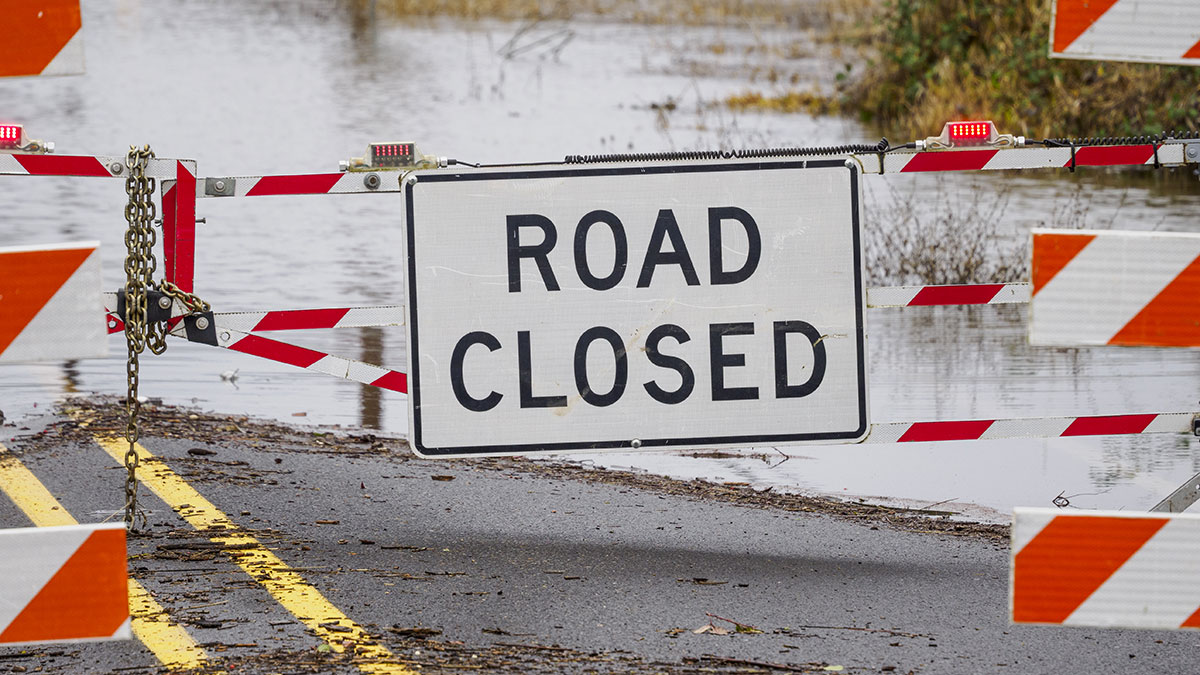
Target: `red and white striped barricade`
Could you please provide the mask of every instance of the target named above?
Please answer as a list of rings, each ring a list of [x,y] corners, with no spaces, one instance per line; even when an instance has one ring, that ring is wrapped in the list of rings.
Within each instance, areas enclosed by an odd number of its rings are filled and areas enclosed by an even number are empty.
[[[1029,334],[1031,344],[1053,346],[1106,345],[1200,347],[1200,234],[1151,232],[1033,230],[1032,261],[1033,290]]]
[[[1066,512],[1057,509],[1019,508],[1013,513],[1010,615],[1013,622],[1083,626],[1177,629],[1200,627],[1200,515],[1186,514],[1169,515],[1106,511]]]
[[[0,644],[122,639],[131,638],[126,553],[125,529],[122,523],[22,528],[0,530],[0,629]]]
[[[62,360],[105,356],[107,349],[101,299],[101,273],[97,241],[44,247],[0,247],[0,363],[46,360]]]
[[[1200,4],[1192,0],[1055,0],[1051,33],[1050,55],[1054,57],[1190,65],[1200,65]]]

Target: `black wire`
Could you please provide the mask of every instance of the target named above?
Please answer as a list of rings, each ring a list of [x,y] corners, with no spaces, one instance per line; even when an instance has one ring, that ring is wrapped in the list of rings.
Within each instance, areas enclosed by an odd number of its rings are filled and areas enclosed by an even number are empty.
[[[1130,145],[1138,145],[1158,143],[1168,140],[1196,139],[1200,137],[1196,132],[1165,131],[1159,134],[1135,136],[1101,137],[1073,138],[1052,138],[1039,140],[1033,139],[1027,140],[1027,144],[1039,144],[1049,147],[1068,147]]]
[[[888,152],[898,148],[892,148],[885,137],[875,145],[859,144],[805,148],[781,148],[729,150],[683,151],[647,153],[624,153],[593,155],[567,155],[563,161],[567,164],[613,163],[628,162],[726,159],[748,159],[782,157],[822,156]],[[902,147],[916,147],[913,143]]]

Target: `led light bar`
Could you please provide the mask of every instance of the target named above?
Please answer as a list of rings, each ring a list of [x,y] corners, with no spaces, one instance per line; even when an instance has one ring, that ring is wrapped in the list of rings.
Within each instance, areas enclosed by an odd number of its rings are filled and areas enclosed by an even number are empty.
[[[940,136],[926,138],[915,143],[918,150],[942,150],[977,147],[1003,148],[1024,146],[1025,141],[1024,137],[1015,137],[1009,134],[1000,134],[992,121],[953,121],[945,124]]]
[[[24,134],[22,125],[5,123],[0,125],[0,149],[16,149],[23,146],[23,136]]]

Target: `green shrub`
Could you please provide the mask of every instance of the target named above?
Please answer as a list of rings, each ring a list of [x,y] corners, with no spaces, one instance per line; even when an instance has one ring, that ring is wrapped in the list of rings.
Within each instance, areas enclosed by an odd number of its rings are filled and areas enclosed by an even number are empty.
[[[1048,58],[1050,7],[1049,0],[883,0],[866,39],[870,55],[864,74],[850,79],[845,90],[845,103],[887,134],[905,138],[937,135],[944,122],[959,119],[993,119],[1001,131],[1033,137],[1092,136],[1151,134],[1174,129],[1193,131],[1200,129],[1200,68]]]

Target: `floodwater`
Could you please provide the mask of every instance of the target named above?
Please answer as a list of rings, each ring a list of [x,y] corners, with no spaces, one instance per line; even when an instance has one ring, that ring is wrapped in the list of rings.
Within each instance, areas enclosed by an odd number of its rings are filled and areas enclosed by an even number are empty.
[[[770,92],[816,84],[828,92],[842,63],[836,45],[810,40],[807,32],[747,26],[682,28],[577,20],[539,23],[402,19],[373,14],[369,3],[265,2],[161,3],[99,0],[83,4],[87,75],[0,81],[0,116],[22,122],[31,136],[56,142],[60,154],[121,155],[130,143],[150,143],[159,157],[196,159],[202,177],[327,172],[377,140],[414,140],[424,152],[475,162],[555,161],[568,154],[835,144],[878,140],[871,131],[842,118],[733,112],[706,104],[748,90]],[[1200,469],[1197,440],[1183,435],[860,446],[749,449],[746,458],[706,458],[657,453],[574,456],[577,461],[817,493],[953,509],[998,519],[1015,505],[1046,505],[1059,493],[1084,508],[1145,509]],[[1197,410],[1200,367],[1197,352],[1150,349],[1033,349],[1024,342],[1024,309],[1019,307],[872,309],[868,313],[871,418],[877,422]],[[400,196],[376,195],[201,200],[196,291],[221,311],[403,303]],[[1200,185],[1186,176],[1134,177],[1084,171],[1052,174],[864,177],[868,227],[888,227],[901,201],[928,212],[977,199],[1002,200],[1007,207],[991,215],[1001,240],[1016,247],[1030,226],[1060,224],[1195,231]],[[141,393],[171,403],[308,424],[356,426],[403,434],[407,428],[406,397],[213,348],[173,341],[165,356],[143,356]],[[117,180],[0,177],[0,246],[99,239],[107,289],[121,285],[123,183]],[[124,343],[114,336],[108,359],[0,368],[0,409],[19,424],[3,429],[10,436],[67,392],[124,393]],[[300,332],[290,337],[304,346],[404,369],[403,328]],[[867,270],[874,283],[889,283],[884,270]]]

